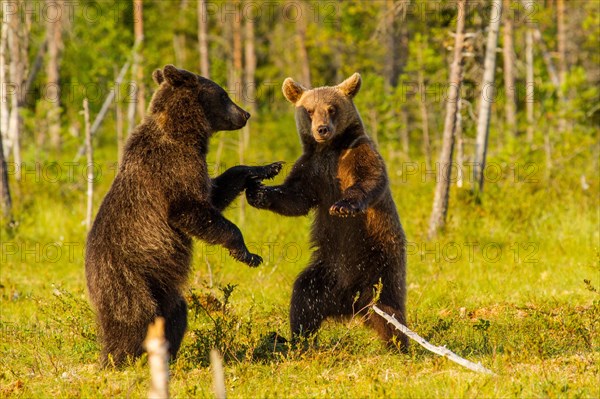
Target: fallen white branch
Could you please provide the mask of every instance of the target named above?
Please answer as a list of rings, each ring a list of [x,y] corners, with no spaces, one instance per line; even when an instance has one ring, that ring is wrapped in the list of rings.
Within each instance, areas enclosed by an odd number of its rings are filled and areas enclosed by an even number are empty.
[[[150,367],[151,379],[151,386],[148,397],[154,399],[169,399],[169,393],[168,387],[169,383],[169,361],[168,342],[165,338],[164,332],[165,324],[165,319],[161,317],[157,317],[154,323],[149,326],[147,336],[144,342],[144,346],[148,354],[148,362]]]
[[[495,375],[492,371],[486,368],[479,363],[474,363],[457,355],[446,347],[433,345],[399,322],[392,316],[381,310],[375,304],[372,307],[374,311],[385,319],[405,335],[418,343],[426,349],[441,356],[446,357],[450,360],[459,364],[473,371],[486,374]]]

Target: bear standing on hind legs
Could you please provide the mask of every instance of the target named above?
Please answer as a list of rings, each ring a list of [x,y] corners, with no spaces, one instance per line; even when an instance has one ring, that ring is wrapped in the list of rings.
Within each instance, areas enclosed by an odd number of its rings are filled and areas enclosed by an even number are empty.
[[[234,166],[215,179],[209,179],[206,160],[209,137],[217,131],[241,129],[251,115],[233,103],[223,88],[211,81],[190,72],[168,65],[152,74],[159,86],[152,99],[147,115],[128,140],[117,176],[103,201],[87,239],[86,256],[86,276],[90,299],[96,309],[102,345],[101,364],[122,365],[128,357],[135,358],[143,353],[142,345],[149,325],[158,315],[166,318],[165,333],[172,359],[176,356],[187,326],[187,306],[182,294],[189,273],[192,254],[192,235],[210,244],[218,244],[228,249],[232,257],[254,268],[262,262],[261,257],[249,252],[239,229],[220,213],[252,182],[274,177],[281,169],[280,163],[257,167]]]
[[[306,89],[288,77],[283,84],[283,92],[286,98],[296,106],[296,125],[303,147],[303,154],[296,162],[283,184],[279,186],[264,186],[258,183],[246,190],[247,201],[256,208],[265,209],[287,216],[302,216],[314,208],[315,216],[310,239],[315,249],[310,264],[295,281],[291,300],[290,319],[293,339],[305,338],[315,333],[326,318],[340,316],[349,316],[364,310],[373,299],[374,286],[381,280],[382,286],[378,306],[405,324],[406,272],[406,240],[390,190],[386,169],[382,158],[365,132],[364,126],[352,100],[361,87],[361,76],[356,73],[338,86]],[[376,314],[371,314],[366,322],[389,344],[397,343],[402,351],[407,349],[408,339]]]

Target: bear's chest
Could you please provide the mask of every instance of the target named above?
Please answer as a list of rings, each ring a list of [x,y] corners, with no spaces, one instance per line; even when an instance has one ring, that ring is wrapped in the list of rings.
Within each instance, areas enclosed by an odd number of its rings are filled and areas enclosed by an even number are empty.
[[[312,161],[313,167],[312,169],[313,173],[311,180],[313,181],[321,203],[330,205],[334,201],[340,198],[343,189],[343,185],[348,182],[342,182],[339,178],[339,169],[338,154],[332,152],[330,153],[325,153],[317,154]]]

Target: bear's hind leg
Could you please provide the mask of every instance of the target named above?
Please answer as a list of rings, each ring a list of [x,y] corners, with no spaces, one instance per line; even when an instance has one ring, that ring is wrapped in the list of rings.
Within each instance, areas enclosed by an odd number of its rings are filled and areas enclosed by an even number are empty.
[[[336,301],[334,289],[335,283],[332,278],[327,276],[327,270],[319,261],[310,266],[302,272],[295,282],[292,295],[290,311],[290,321],[293,341],[301,340],[308,338],[318,330],[321,324],[327,317],[336,315]]]
[[[102,344],[101,362],[102,368],[113,365],[117,367],[125,365],[129,357],[132,360],[142,355],[143,351],[143,342],[145,338],[147,327],[151,320],[149,317],[142,320],[124,322],[118,320],[105,318],[100,320]]]
[[[176,307],[167,314],[165,314],[165,337],[169,343],[169,351],[172,359],[175,359],[179,350],[184,335],[187,328],[187,305],[184,298],[180,297]]]

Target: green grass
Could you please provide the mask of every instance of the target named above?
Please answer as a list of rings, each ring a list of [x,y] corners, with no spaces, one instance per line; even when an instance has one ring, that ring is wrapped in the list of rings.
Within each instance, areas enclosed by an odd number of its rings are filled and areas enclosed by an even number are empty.
[[[171,394],[175,397],[212,397],[210,371],[207,366],[209,348],[216,346],[224,353],[227,390],[229,397],[429,397],[599,397],[600,345],[600,284],[598,214],[598,165],[590,151],[554,169],[548,177],[542,167],[533,175],[538,182],[514,180],[514,163],[544,165],[538,154],[508,154],[491,151],[490,161],[503,165],[503,178],[487,183],[482,205],[476,204],[466,188],[452,190],[447,230],[435,241],[425,240],[434,184],[432,178],[402,174],[405,159],[389,141],[380,144],[387,161],[395,199],[409,240],[408,289],[408,318],[410,326],[422,336],[494,371],[498,376],[483,376],[469,371],[414,344],[405,356],[387,350],[358,319],[326,322],[319,334],[319,346],[307,351],[272,352],[268,335],[273,332],[288,336],[287,312],[293,281],[308,261],[310,218],[285,218],[247,207],[242,221],[239,200],[226,214],[240,226],[250,247],[261,252],[266,262],[255,270],[234,261],[222,249],[197,243],[189,287],[190,323],[178,360],[172,364]],[[17,228],[2,230],[0,328],[0,397],[144,397],[148,388],[148,372],[144,358],[121,371],[98,370],[95,319],[86,299],[83,256],[85,237],[85,182],[80,165],[73,180],[63,174],[59,182],[35,181],[30,174],[18,184],[11,175]],[[251,164],[285,159],[289,167],[300,152],[291,117],[287,122],[256,124],[246,158]],[[236,133],[225,133],[224,165],[237,164]],[[102,165],[113,165],[115,154],[111,144],[100,142],[96,157]],[[96,189],[96,207],[111,183],[113,172],[106,167]],[[38,154],[43,165],[54,158],[67,163],[74,149],[67,147],[62,155]],[[584,192],[578,182],[583,173],[592,187]],[[36,153],[25,153],[26,162],[34,162]]]

